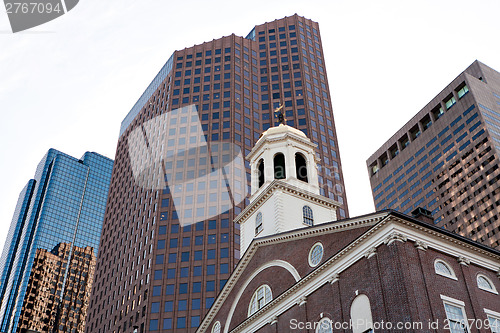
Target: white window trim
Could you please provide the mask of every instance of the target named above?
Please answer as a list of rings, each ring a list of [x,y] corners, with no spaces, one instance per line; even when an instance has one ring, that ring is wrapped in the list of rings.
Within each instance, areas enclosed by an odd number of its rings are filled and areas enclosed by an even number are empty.
[[[311,248],[308,254],[308,263],[310,267],[314,267],[318,266],[322,259],[323,259],[324,253],[324,247],[321,242],[316,242]],[[313,249],[317,246],[318,245],[320,246],[322,250],[322,254],[320,259],[317,264],[313,264],[311,261],[311,257]]]
[[[323,322],[327,322],[330,323],[330,327],[332,332],[333,332],[333,327],[332,320],[326,317],[325,317],[318,321],[318,324],[315,330],[315,333],[318,333],[322,327],[321,327],[323,324]]]
[[[463,301],[452,298],[445,295],[440,295],[441,299],[449,303],[454,303],[454,305],[458,305],[464,307],[465,307],[465,303]]]
[[[265,284],[262,284],[257,288],[253,294],[249,305],[247,314],[248,316],[249,317],[256,313],[263,308],[273,300],[272,290],[269,285]],[[265,301],[265,294],[266,290],[265,288],[268,288],[270,292],[271,298],[268,303],[267,301],[262,307],[258,308],[255,312],[251,313],[252,305],[252,303],[255,298],[258,294],[258,291],[263,288],[264,288],[264,299]],[[258,299],[257,301],[257,306],[258,304]]]
[[[500,320],[500,313],[495,311],[484,308],[484,312],[486,313],[488,321],[489,321],[489,318],[492,317],[495,319]],[[491,328],[490,329],[491,331]]]
[[[484,308],[484,312],[489,315],[497,317],[500,319],[500,313],[495,311]]]
[[[457,278],[455,273],[451,266],[445,261],[441,259],[436,259],[433,265],[435,273],[441,276],[443,276],[458,281],[458,278]],[[448,275],[437,271],[435,266],[437,262],[441,262],[447,266],[450,271],[451,271],[452,275]]]
[[[258,212],[256,215],[255,220],[255,236],[259,235],[263,230],[263,216],[262,212]],[[259,225],[257,225],[257,219],[259,215],[259,213],[261,218],[260,225],[260,229],[258,232],[257,229]]]
[[[221,325],[219,321],[217,321],[213,324],[211,332],[214,333],[220,333],[221,331]]]
[[[467,315],[465,309],[465,304],[463,301],[452,298],[444,295],[440,295],[440,296],[443,301],[443,308],[446,303],[456,307],[459,307],[461,309],[465,324],[468,331],[469,332],[471,331],[470,328]],[[445,310],[445,314],[446,312],[446,308],[444,308]]]
[[[498,295],[496,288],[491,279],[489,279],[486,275],[479,273],[476,277],[476,282],[479,289]],[[492,287],[494,289],[491,289],[485,288],[479,285],[478,281],[479,277],[482,277],[486,279]]]
[[[302,224],[306,226],[314,226],[314,211],[312,209],[309,205],[304,205],[302,208]],[[306,217],[304,213],[304,208],[307,207],[311,210],[312,219],[311,217],[311,224],[309,224],[304,221]]]

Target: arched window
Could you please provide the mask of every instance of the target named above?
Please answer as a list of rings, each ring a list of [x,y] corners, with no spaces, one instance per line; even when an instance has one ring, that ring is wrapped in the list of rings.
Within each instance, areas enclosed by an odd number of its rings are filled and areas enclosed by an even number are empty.
[[[274,179],[284,179],[286,178],[285,159],[284,155],[281,153],[279,153],[274,156]]]
[[[263,221],[262,214],[263,213],[259,212],[256,217],[255,224],[255,236],[263,230],[263,224],[262,226]]]
[[[323,257],[324,251],[322,244],[319,242],[314,244],[309,253],[308,260],[310,266],[313,267],[317,266],[321,261]]]
[[[307,225],[312,226],[314,222],[313,212],[311,208],[309,206],[305,205],[304,207],[303,205],[303,223]]]
[[[442,260],[437,260],[435,261],[434,266],[436,274],[437,274],[453,279],[457,279],[455,274],[453,270],[447,263]]]
[[[317,324],[315,333],[333,333],[332,321],[328,318],[322,318]]]
[[[221,325],[219,321],[216,321],[212,328],[212,333],[220,333],[221,329]]]
[[[371,308],[369,299],[366,295],[362,294],[356,297],[352,302],[350,311],[351,319],[353,326],[353,333],[369,333],[373,332],[373,322]]]
[[[262,308],[272,300],[272,295],[270,287],[267,285],[261,285],[255,292],[251,300],[248,312],[248,316],[250,316]]]
[[[307,165],[305,157],[301,154],[296,152],[295,157],[295,162],[297,179],[308,183]]]
[[[264,161],[262,158],[258,163],[258,181],[259,185],[258,186],[259,188],[263,185],[265,181],[264,170]]]
[[[480,273],[477,277],[477,283],[479,288],[483,290],[488,291],[493,293],[497,293],[496,289],[494,285],[490,279],[485,276],[481,274]]]

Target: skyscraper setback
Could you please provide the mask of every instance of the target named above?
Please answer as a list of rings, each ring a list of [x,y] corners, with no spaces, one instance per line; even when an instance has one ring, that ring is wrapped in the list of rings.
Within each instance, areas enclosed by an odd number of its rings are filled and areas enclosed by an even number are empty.
[[[38,165],[35,177],[28,182],[20,195],[0,261],[0,332],[19,332],[27,330],[35,330],[41,332],[83,332],[93,273],[99,242],[113,164],[112,160],[93,152],[86,152],[80,160],[51,148]]]
[[[348,215],[333,115],[318,24],[302,17],[295,15],[254,27],[246,37],[232,35],[174,52],[122,123],[116,155],[87,323],[87,333],[169,330],[178,332],[193,331],[211,305],[239,259],[239,229],[231,222],[247,204],[250,185],[250,170],[245,158],[263,131],[275,124],[274,109],[282,104],[288,124],[302,130],[318,145],[320,193],[341,203],[337,215],[342,218]]]
[[[500,150],[500,73],[476,60],[420,111],[367,160],[375,206],[377,210],[389,208],[408,213],[420,206],[431,212],[435,224],[490,246],[500,248],[500,223],[499,219],[500,195],[499,181],[500,177],[499,162]]]

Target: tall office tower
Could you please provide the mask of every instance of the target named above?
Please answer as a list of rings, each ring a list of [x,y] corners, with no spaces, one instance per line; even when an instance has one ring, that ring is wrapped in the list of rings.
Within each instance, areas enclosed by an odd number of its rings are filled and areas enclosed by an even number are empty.
[[[347,209],[330,97],[318,24],[302,17],[294,16],[255,26],[246,38],[232,35],[174,52],[122,123],[117,148],[114,168],[87,322],[87,333],[172,330],[178,332],[190,332],[196,328],[240,258],[238,228],[231,222],[247,204],[250,185],[250,168],[245,159],[262,132],[274,124],[274,109],[282,105],[288,124],[302,130],[318,145],[320,193],[341,203],[337,216],[346,217]]]
[[[420,206],[431,212],[435,224],[498,249],[500,242],[500,223],[499,219],[500,203],[499,169],[500,139],[500,73],[479,62],[475,61],[369,158],[367,163],[375,206],[377,210],[388,208],[394,209],[407,213]]]
[[[61,331],[65,332],[74,330],[74,332],[84,332],[84,327],[95,267],[96,256],[92,247],[88,246],[84,248],[73,246],[69,243],[60,243],[51,251],[39,247],[36,252],[20,317],[17,332],[25,332],[29,330],[39,332],[46,332],[51,333],[55,326]],[[63,283],[65,279],[69,281],[63,290]],[[55,295],[62,295],[61,302]],[[69,267],[68,272],[62,267]]]
[[[113,165],[113,161],[96,153],[87,152],[79,160],[51,148],[38,165],[35,177],[28,182],[20,195],[0,261],[0,332],[17,332],[22,330],[26,318],[30,322],[30,313],[36,303],[38,311],[42,303],[51,304],[61,319],[59,327],[47,327],[39,332],[83,332],[83,325],[72,320],[62,320],[69,318],[84,318],[87,306],[83,305],[87,297],[86,287],[78,284],[93,268],[85,268],[90,258],[80,259],[83,249],[91,248],[96,257],[98,248]],[[52,251],[56,256],[63,257],[61,243],[68,243],[64,247],[64,258],[59,259],[62,264],[55,273],[59,278],[56,285],[50,287],[46,294],[36,288],[38,278],[41,284],[44,278],[36,273],[53,268],[55,258],[46,253],[48,267],[42,269],[40,266],[44,251]],[[75,301],[66,309],[68,298]],[[33,298],[34,294],[39,293],[41,298]],[[71,292],[78,292],[77,297]],[[24,309],[29,312],[22,312],[24,302]],[[42,311],[53,311],[47,308]],[[20,316],[24,320],[20,324]],[[50,302],[46,302],[47,295]],[[78,272],[81,267],[84,271]]]

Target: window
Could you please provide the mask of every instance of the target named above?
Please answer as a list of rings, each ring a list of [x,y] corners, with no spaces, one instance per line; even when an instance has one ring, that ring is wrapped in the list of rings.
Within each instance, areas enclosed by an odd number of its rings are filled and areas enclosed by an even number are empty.
[[[488,319],[490,330],[491,328],[491,332],[496,333],[500,333],[500,313],[486,309],[484,309]]]
[[[258,183],[259,188],[263,185],[265,181],[264,174],[264,161],[262,158],[258,163],[258,168],[257,166],[258,172]]]
[[[444,112],[443,108],[439,105],[439,106],[432,110],[432,114],[433,114],[435,120],[439,119],[444,113]]]
[[[456,101],[454,97],[452,96],[451,96],[446,100],[445,105],[447,110],[451,108],[455,103],[456,105]]]
[[[313,218],[313,212],[311,208],[309,206],[305,205],[304,207],[303,205],[303,223],[309,226],[313,226],[314,219]]]
[[[469,92],[468,88],[465,84],[457,93],[459,99],[463,97],[463,96]]]
[[[270,287],[267,285],[261,285],[255,292],[252,297],[249,308],[248,312],[248,316],[252,315],[262,308],[272,300],[272,295]]]
[[[469,332],[466,315],[464,307],[465,306],[464,302],[442,295],[441,294],[441,298],[443,299],[446,315],[449,322],[449,329],[451,333],[460,333]]]
[[[447,263],[439,259],[435,261],[434,266],[436,274],[438,274],[452,279],[457,280],[456,276],[453,270]]]
[[[491,280],[485,276],[481,274],[480,273],[477,277],[477,283],[479,288],[483,290],[491,292],[497,294],[496,288],[495,287]]]
[[[274,156],[274,179],[285,179],[286,177],[285,162],[285,158],[283,154],[279,153]]]
[[[256,217],[255,228],[255,235],[259,234],[263,229],[262,220],[262,214],[263,213],[259,212]]]
[[[328,318],[322,318],[318,323],[315,333],[333,333],[332,321]]]
[[[309,263],[310,266],[313,267],[317,266],[320,262],[323,256],[324,251],[323,248],[322,244],[318,242],[319,243],[314,244],[309,253],[308,259]]]
[[[415,140],[416,138],[420,136],[421,133],[419,128],[417,123],[417,125],[416,125],[410,130],[410,134],[411,140]]]
[[[151,313],[159,313],[160,311],[160,303],[158,302],[153,302],[151,305]]]
[[[295,155],[296,173],[297,179],[308,183],[307,166],[306,160],[305,158],[302,154],[296,153]]]
[[[350,309],[351,321],[353,324],[352,333],[373,333],[373,322],[371,308],[369,299],[366,295],[362,294],[356,297],[353,301]]]
[[[219,321],[218,321],[213,325],[211,333],[220,333],[221,331],[221,325]]]

